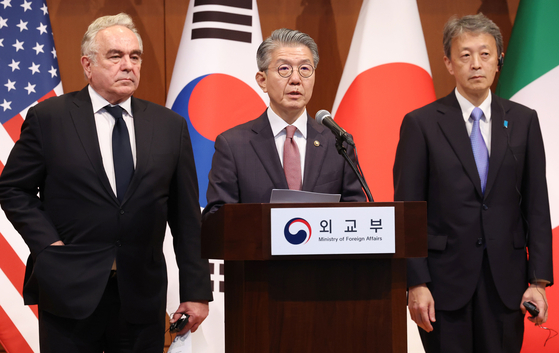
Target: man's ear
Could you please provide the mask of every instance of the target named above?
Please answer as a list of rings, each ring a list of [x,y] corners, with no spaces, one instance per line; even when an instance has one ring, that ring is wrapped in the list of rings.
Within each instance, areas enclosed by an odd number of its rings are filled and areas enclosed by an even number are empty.
[[[453,69],[451,60],[446,56],[445,57],[444,55],[443,60],[448,71],[451,75],[454,75],[454,71]]]
[[[87,56],[82,56],[81,59],[81,64],[85,75],[88,80],[91,78],[91,69],[92,63],[89,57]]]
[[[495,71],[499,72],[502,68],[504,62],[504,58],[505,54],[503,53],[502,52],[498,58],[498,61],[497,70]]]
[[[265,72],[264,71],[260,71],[256,73],[255,78],[257,82],[257,83],[263,91],[265,93],[267,93],[267,76]]]

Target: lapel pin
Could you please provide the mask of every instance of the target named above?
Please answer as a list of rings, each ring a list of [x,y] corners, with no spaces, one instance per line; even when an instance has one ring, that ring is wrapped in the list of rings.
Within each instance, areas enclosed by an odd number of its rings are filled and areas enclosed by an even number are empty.
[[[317,139],[316,141],[315,139],[314,144],[315,147],[319,147],[320,145],[320,143]]]

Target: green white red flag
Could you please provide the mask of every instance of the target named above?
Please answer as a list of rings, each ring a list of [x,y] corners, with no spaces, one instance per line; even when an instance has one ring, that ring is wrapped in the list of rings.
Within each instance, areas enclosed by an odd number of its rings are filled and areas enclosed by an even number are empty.
[[[556,135],[559,131],[559,113],[558,109],[559,95],[559,0],[522,0],[519,5],[496,94],[504,98],[510,99],[536,110],[539,117],[546,152],[547,172],[547,179],[554,237],[559,236],[559,139]],[[525,337],[522,352],[557,352],[559,348],[559,338],[552,339],[543,346],[549,334],[549,330],[543,330],[526,321]],[[559,292],[554,286],[546,290],[549,304],[549,319],[545,326],[559,331],[559,310],[556,309],[559,302]],[[554,249],[555,264],[559,264],[559,249],[555,240]],[[559,273],[555,265],[555,273]]]

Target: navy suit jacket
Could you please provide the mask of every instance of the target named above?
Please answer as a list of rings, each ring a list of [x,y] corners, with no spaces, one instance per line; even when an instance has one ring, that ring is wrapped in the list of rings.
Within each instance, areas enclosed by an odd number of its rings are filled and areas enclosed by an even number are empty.
[[[265,111],[259,118],[225,131],[216,138],[215,151],[212,162],[212,168],[209,174],[209,184],[207,194],[208,203],[203,214],[212,213],[225,203],[269,203],[272,189],[288,189],[287,183],[267,114]],[[347,163],[335,148],[335,138],[332,132],[308,116],[307,131],[307,142],[302,190],[331,194],[340,193],[342,201],[366,201],[359,181]],[[352,155],[354,149],[348,149],[348,154]]]
[[[408,286],[427,283],[434,297],[437,310],[457,310],[467,303],[473,295],[480,272],[485,247],[496,288],[503,302],[511,309],[518,309],[522,296],[529,282],[538,279],[553,281],[552,265],[551,226],[546,180],[544,148],[536,111],[493,95],[491,107],[491,150],[485,195],[481,191],[481,184],[460,106],[454,93],[406,115],[402,123],[394,168],[395,200],[427,201],[428,213],[428,257],[424,259],[412,259],[408,261]]]
[[[20,140],[16,143],[0,178],[0,202],[7,216],[30,248],[31,253],[26,271],[24,293],[25,304],[39,304],[39,308],[59,316],[77,319],[87,318],[99,303],[107,282],[113,261],[116,257],[119,289],[123,308],[130,322],[146,323],[164,319],[167,283],[166,267],[162,248],[167,221],[171,229],[180,276],[180,301],[212,300],[208,262],[200,256],[200,213],[193,155],[185,119],[166,108],[134,97],[131,102],[137,145],[137,162],[135,171],[121,205],[110,186],[102,162],[91,101],[87,88],[47,100],[30,109],[23,125]],[[60,239],[66,246],[49,246]]]

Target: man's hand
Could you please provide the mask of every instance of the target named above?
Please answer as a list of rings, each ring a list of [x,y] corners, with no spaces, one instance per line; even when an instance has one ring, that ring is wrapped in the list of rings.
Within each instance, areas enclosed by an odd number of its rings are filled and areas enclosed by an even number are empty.
[[[531,302],[536,305],[539,311],[539,315],[533,318],[529,317],[528,316],[528,320],[535,323],[535,325],[540,325],[546,322],[548,318],[548,308],[545,289],[546,285],[544,282],[538,282],[538,283],[530,285],[525,292],[522,298],[520,305],[523,314],[525,314],[527,311],[523,304],[526,301]]]
[[[427,332],[434,331],[431,322],[436,322],[435,315],[435,303],[430,291],[425,284],[410,287],[408,291],[408,306],[412,320],[420,327]]]
[[[181,303],[176,311],[171,318],[170,321],[172,323],[180,319],[183,313],[190,315],[188,322],[184,329],[179,332],[178,335],[182,335],[186,333],[190,330],[192,333],[196,331],[201,323],[203,322],[208,315],[209,311],[209,306],[208,301],[201,301],[199,302],[185,302]]]
[[[64,246],[65,244],[60,240],[58,241],[57,241],[51,244],[51,246]]]

